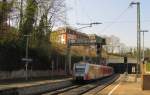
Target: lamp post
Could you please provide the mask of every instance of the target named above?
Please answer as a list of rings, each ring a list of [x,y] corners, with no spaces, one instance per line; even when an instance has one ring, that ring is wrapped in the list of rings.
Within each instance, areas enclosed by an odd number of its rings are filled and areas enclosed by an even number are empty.
[[[144,55],[144,32],[148,32],[148,30],[143,30],[139,32],[143,32],[143,54],[142,52],[143,57],[142,55],[143,61],[145,56],[144,57],[145,53]]]
[[[141,32],[140,27],[140,2],[132,2],[131,1],[130,6],[135,5],[137,6],[137,61],[136,70],[136,74],[135,81],[137,81],[138,73],[139,66],[138,65],[140,64],[141,60],[141,41],[140,30]]]

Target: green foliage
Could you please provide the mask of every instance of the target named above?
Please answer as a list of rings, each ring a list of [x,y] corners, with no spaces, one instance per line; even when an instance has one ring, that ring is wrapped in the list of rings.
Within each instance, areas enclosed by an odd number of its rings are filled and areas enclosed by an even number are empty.
[[[146,72],[150,72],[150,63],[146,63],[145,66],[146,64]]]
[[[44,14],[41,18],[37,32],[39,32],[37,34],[37,38],[42,38],[44,35],[44,31],[46,27],[45,28],[46,24],[45,20],[45,16]]]
[[[8,27],[7,23],[6,23],[8,15],[11,11],[11,10],[14,0],[13,0],[9,3],[8,4],[7,0],[2,0],[4,1],[0,1],[0,33],[5,32],[6,32],[6,31]]]
[[[7,4],[8,4],[6,0],[4,0],[0,2],[0,23],[1,27],[2,25],[7,19],[8,11]]]
[[[145,50],[145,57],[150,57],[150,49],[148,48],[146,49]]]
[[[20,46],[17,41],[11,40],[13,41],[6,41],[2,43],[0,43],[0,70],[9,70],[7,71],[15,70],[17,68],[23,68],[22,64],[23,65],[22,63],[21,65],[21,60],[23,53],[24,50],[21,48],[20,47]]]
[[[27,4],[24,9],[25,9],[21,25],[18,30],[16,28],[12,27],[8,27],[7,23],[6,23],[8,18],[7,18],[11,10],[14,0],[10,3],[7,2],[7,0],[2,0],[4,1],[0,1],[0,32],[2,32],[4,31],[3,27],[5,26],[5,31],[7,31],[6,35],[0,36],[0,70],[6,70],[10,71],[15,70],[24,69],[25,61],[24,63],[21,59],[25,57],[26,37],[24,37],[24,35],[31,34],[32,36],[30,37],[29,44],[29,58],[31,58],[34,60],[29,64],[29,68],[32,67],[37,70],[38,69],[43,69],[41,70],[49,69],[50,64],[50,57],[55,56],[59,56],[61,60],[59,62],[64,66],[63,64],[65,63],[65,55],[58,52],[56,47],[55,49],[56,50],[52,52],[52,48],[50,43],[49,40],[50,35],[51,31],[51,28],[48,27],[48,11],[50,11],[46,9],[43,15],[42,15],[38,25],[36,26],[35,24],[36,20],[35,20],[38,9],[38,5],[36,1],[37,0],[27,0],[26,4]],[[55,62],[56,62],[57,58],[53,57]],[[80,59],[77,57],[75,57],[75,59]],[[19,33],[18,31],[19,29]]]
[[[34,22],[35,24],[35,16],[37,9],[37,5],[36,0],[27,0],[27,6],[25,12],[24,18],[23,19],[23,23],[21,29],[20,29],[22,34],[27,34],[32,33],[34,27],[33,26]]]

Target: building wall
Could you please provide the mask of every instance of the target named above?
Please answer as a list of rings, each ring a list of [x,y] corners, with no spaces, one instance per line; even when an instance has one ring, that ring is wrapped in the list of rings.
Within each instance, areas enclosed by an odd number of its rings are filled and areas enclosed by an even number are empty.
[[[66,44],[67,44],[68,41],[73,42],[80,41],[81,42],[90,40],[89,39],[89,38],[87,34],[79,32],[70,28],[66,28],[65,30],[65,26],[64,28],[59,28],[55,31],[51,33],[50,41],[55,43]]]
[[[65,71],[63,70],[59,71],[53,70],[55,71],[49,70],[45,70],[41,71],[43,70],[37,70],[39,71],[35,70],[37,71],[28,70],[28,76],[29,78],[34,77],[38,77],[36,78],[41,77],[49,77],[53,75],[66,75]],[[8,72],[10,71],[0,71],[0,80],[13,79],[25,78],[26,76],[26,71],[22,69],[23,70],[14,71]]]

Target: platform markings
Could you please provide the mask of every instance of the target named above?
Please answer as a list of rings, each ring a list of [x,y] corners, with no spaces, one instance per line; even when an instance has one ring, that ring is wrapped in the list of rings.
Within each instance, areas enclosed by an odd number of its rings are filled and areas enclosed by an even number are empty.
[[[112,95],[112,94],[117,88],[121,83],[121,82],[115,86],[108,94],[108,95]]]

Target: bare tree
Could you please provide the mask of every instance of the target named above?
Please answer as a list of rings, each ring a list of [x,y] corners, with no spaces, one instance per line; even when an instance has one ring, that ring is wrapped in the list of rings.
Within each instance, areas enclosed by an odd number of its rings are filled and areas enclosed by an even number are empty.
[[[115,50],[119,48],[118,47],[120,44],[120,39],[117,37],[113,35],[109,37],[105,37],[106,39],[106,44],[108,45],[107,48],[110,52],[111,50],[111,53],[114,53]]]
[[[35,16],[36,22],[35,21],[34,25],[36,29],[39,25],[41,19],[43,19],[47,21],[46,25],[47,24],[45,27],[49,27],[47,28],[51,29],[56,25],[61,23],[61,24],[65,22],[65,14],[66,16],[65,10],[66,12],[65,7],[65,0],[34,0],[37,2],[38,6],[38,10],[36,14],[36,18]],[[11,15],[11,22],[13,23],[12,25],[16,27],[17,25],[18,29],[21,22],[24,17],[25,9],[27,5],[27,0],[14,0],[13,11]]]
[[[38,4],[38,11],[37,15],[38,13],[37,20],[37,25],[39,25],[41,20],[45,20],[45,27],[47,27],[51,30],[55,24],[64,22],[65,18],[64,19],[65,15],[65,1],[63,0],[37,0]]]
[[[11,0],[0,0],[0,32],[3,33],[1,32],[6,32],[9,25],[8,25],[7,21],[12,8],[13,2],[13,0],[9,1]]]
[[[126,47],[124,43],[120,43],[120,51],[121,55],[124,55],[126,52]]]

